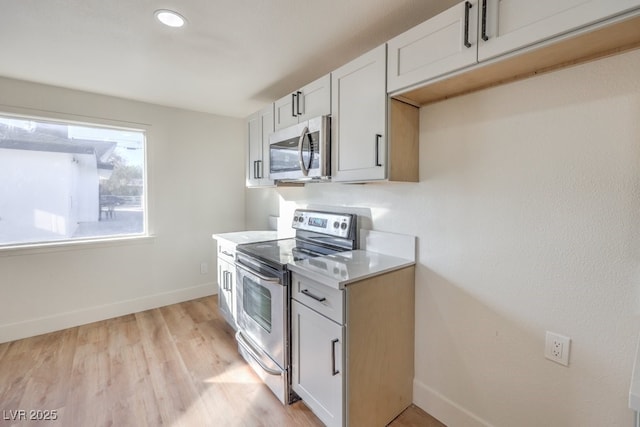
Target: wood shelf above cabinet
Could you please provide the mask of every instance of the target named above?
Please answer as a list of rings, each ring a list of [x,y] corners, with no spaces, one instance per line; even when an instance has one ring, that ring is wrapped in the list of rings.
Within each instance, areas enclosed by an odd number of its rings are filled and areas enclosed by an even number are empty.
[[[390,94],[395,98],[420,106],[498,85],[526,78],[543,73],[631,50],[640,48],[640,11],[632,15],[597,24],[574,32],[489,61],[483,62],[428,82],[404,92]]]

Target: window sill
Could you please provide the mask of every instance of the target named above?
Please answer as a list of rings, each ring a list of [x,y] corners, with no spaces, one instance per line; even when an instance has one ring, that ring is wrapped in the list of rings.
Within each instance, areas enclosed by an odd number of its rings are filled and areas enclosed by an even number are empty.
[[[92,249],[98,249],[107,247],[133,245],[138,244],[152,244],[155,240],[155,236],[149,235],[137,235],[134,236],[102,238],[57,242],[28,244],[0,247],[0,257],[17,256],[29,255],[65,251],[72,251]]]

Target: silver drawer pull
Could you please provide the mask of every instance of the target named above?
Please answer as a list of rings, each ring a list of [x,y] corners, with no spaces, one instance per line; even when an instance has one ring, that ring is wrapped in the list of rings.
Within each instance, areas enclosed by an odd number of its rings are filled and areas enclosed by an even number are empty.
[[[326,301],[326,298],[317,296],[312,293],[307,289],[303,289],[302,291],[301,289],[301,293],[310,297],[319,302],[323,302]]]

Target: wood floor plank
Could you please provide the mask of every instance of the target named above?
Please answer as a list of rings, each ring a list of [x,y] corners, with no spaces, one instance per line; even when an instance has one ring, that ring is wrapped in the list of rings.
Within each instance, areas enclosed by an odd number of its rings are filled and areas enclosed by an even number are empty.
[[[71,378],[71,385],[65,406],[64,425],[112,425],[111,415],[109,410],[108,389],[111,379],[111,372],[107,347],[107,341],[108,322],[99,322],[79,327],[79,342],[84,343],[77,346],[74,357]]]
[[[0,346],[0,361],[1,363],[2,359],[8,350],[10,343],[8,342],[4,343],[1,343]]]
[[[445,427],[447,426],[415,405],[412,405],[396,418],[390,425],[392,427]]]
[[[151,381],[149,375],[149,371],[142,343],[136,343],[131,345],[123,346],[116,349],[110,349],[109,355],[111,379],[108,389],[108,398],[114,426],[144,426],[161,425],[162,421]]]
[[[319,427],[323,425],[301,401],[284,407],[238,354],[233,329],[228,326],[217,310],[217,297],[213,296],[121,317],[0,345],[0,400],[2,409],[58,410],[59,419],[55,422],[46,422],[46,426],[155,426],[166,425],[171,427],[214,426]],[[436,427],[445,426],[414,406],[392,422],[391,427],[421,426]],[[10,421],[0,419],[0,427],[14,425]]]
[[[24,393],[23,398],[20,403],[20,408],[53,410],[64,406],[70,386],[70,381],[77,340],[77,330],[68,329],[47,335],[47,340],[43,342],[43,347],[39,358],[35,359]]]

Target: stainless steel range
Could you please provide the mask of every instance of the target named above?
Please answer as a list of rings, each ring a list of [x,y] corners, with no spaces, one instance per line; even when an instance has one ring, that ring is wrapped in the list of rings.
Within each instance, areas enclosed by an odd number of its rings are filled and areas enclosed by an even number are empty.
[[[237,248],[236,260],[238,329],[236,336],[240,353],[262,379],[283,403],[290,403],[298,399],[290,386],[291,364],[290,333],[290,274],[287,268],[287,262],[357,249],[357,215],[300,209],[295,211],[292,226],[296,231],[296,238],[240,245]]]

